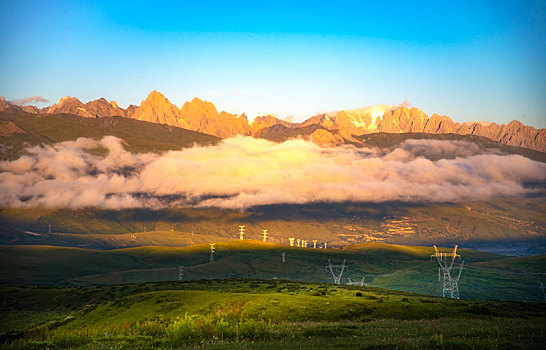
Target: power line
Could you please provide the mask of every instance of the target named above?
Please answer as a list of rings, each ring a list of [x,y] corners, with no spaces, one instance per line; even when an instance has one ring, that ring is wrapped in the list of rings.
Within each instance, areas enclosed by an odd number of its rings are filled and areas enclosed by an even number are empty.
[[[183,279],[184,273],[184,267],[185,266],[181,265],[179,267],[179,275],[178,279],[181,280]]]
[[[210,245],[210,250],[209,263],[215,262],[214,261],[215,244],[216,243],[212,243],[208,244]]]
[[[344,271],[346,268],[348,271],[348,267],[344,264],[346,263],[346,259],[344,259],[342,264],[340,265],[332,265],[332,264],[329,258],[328,260],[329,264],[325,268],[325,269],[329,269],[334,280],[335,285],[336,284],[340,284],[341,278]],[[334,269],[339,269],[339,274],[334,273]]]
[[[347,285],[360,286],[364,286],[365,276],[364,278],[363,276],[361,281],[351,281],[350,277],[348,277],[348,281]]]
[[[452,253],[448,253],[440,252],[434,244],[435,254],[431,255],[431,260],[434,256],[436,258],[440,266],[439,271],[439,280],[442,284],[442,297],[445,297],[455,299],[459,299],[458,282],[461,276],[464,264],[463,260],[458,267],[458,273],[456,277],[452,277],[451,274],[457,256],[460,260],[461,256],[455,252],[458,250],[456,245]]]

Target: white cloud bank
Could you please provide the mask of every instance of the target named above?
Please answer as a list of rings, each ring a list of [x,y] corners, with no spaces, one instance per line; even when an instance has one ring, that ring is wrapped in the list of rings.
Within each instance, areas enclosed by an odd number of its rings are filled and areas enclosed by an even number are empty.
[[[85,138],[43,147],[38,146],[27,149],[28,154],[16,160],[0,162],[0,207],[20,207],[41,206],[59,208],[95,207],[113,209],[144,207],[157,208],[179,205],[208,206],[227,208],[243,208],[266,204],[355,201],[378,202],[387,201],[436,202],[485,199],[502,196],[518,196],[536,192],[525,183],[546,183],[546,164],[515,155],[485,154],[474,144],[460,141],[408,140],[391,152],[349,147],[324,148],[302,140],[291,140],[279,144],[260,139],[240,136],[228,139],[215,146],[197,147],[161,154],[132,154],[124,149],[122,140],[109,135],[99,141]],[[91,155],[88,150],[102,146],[108,151],[105,156]]]

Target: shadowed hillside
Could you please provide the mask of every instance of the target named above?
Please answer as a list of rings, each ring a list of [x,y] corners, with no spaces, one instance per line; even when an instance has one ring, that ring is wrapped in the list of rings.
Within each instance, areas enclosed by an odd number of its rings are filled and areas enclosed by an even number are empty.
[[[316,238],[320,244],[327,240],[331,246],[342,246],[353,243],[370,242],[380,242],[402,244],[439,244],[492,249],[511,254],[539,254],[545,251],[545,202],[539,198],[522,198],[480,202],[470,202],[450,204],[358,203],[325,203],[302,205],[277,205],[257,207],[242,212],[234,210],[177,208],[158,210],[137,209],[117,210],[82,209],[78,210],[31,208],[26,209],[4,208],[0,210],[0,243],[5,244],[41,244],[106,249],[146,245],[181,246],[209,241],[214,236],[218,240],[238,238],[239,225],[246,225],[246,238],[260,240],[262,229],[269,229],[271,242],[288,244],[288,237],[294,237],[311,241]]]
[[[366,285],[438,296],[442,289],[438,281],[438,263],[430,258],[434,251],[431,247],[400,246],[375,243],[352,245],[342,249],[321,249],[289,247],[270,243],[238,241],[217,242],[213,263],[209,263],[209,244],[203,244],[181,248],[169,247],[145,247],[105,251],[45,246],[0,246],[0,261],[3,267],[2,285],[103,285],[160,281],[173,281],[179,278],[179,266],[184,265],[183,280],[238,278],[284,279],[333,283],[331,273],[325,268],[329,259],[335,264],[340,264],[346,258],[348,270],[344,272],[341,282],[345,284],[348,280],[359,281],[365,276]],[[459,286],[461,298],[495,299],[541,301],[540,282],[546,279],[546,262],[543,256],[516,258],[510,261],[499,255],[460,248],[459,253],[465,262],[465,270]],[[282,252],[285,252],[285,263],[282,262]],[[451,252],[451,248],[444,248],[443,252]]]
[[[112,135],[123,139],[127,144],[126,149],[131,152],[164,152],[170,150],[177,150],[184,147],[190,147],[195,144],[204,145],[214,144],[220,140],[216,137],[198,132],[161,124],[146,122],[120,117],[86,118],[66,114],[52,115],[19,115],[0,113],[0,127],[5,124],[12,132],[0,134],[1,143],[0,154],[0,159],[16,159],[21,155],[25,147],[41,144],[49,144],[71,140],[75,140],[80,137],[99,139],[106,135]],[[19,129],[12,129],[15,124]],[[13,123],[8,125],[7,121]]]

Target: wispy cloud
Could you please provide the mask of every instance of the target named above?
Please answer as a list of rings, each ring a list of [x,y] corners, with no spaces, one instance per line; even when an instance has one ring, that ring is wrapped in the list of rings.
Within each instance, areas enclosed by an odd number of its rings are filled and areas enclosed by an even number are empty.
[[[9,101],[12,103],[18,105],[24,105],[30,103],[46,103],[49,101],[41,96],[33,96],[25,98],[16,100]]]
[[[396,106],[397,108],[402,107],[406,107],[410,108],[412,107],[412,103],[407,99],[405,99],[405,100],[401,102],[401,103]]]
[[[546,164],[515,155],[487,154],[475,144],[460,141],[408,140],[392,151],[361,149],[350,147],[324,148],[302,140],[292,140],[280,143],[240,136],[224,140],[220,145],[204,147],[200,146],[161,154],[132,154],[124,149],[123,140],[108,135],[99,141],[83,138],[50,146],[28,148],[28,154],[16,160],[0,162],[0,205],[4,207],[42,206],[64,208],[100,207],[113,209],[138,207],[157,208],[180,205],[244,208],[266,204],[355,201],[380,202],[386,201],[433,202],[486,199],[502,196],[518,196],[534,192],[525,183],[546,183]],[[108,151],[104,157],[87,152],[95,147],[103,147]]]

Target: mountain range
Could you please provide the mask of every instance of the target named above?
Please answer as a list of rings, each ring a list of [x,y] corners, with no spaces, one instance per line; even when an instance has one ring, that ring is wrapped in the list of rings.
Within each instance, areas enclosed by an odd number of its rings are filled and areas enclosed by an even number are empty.
[[[173,104],[162,94],[154,90],[138,106],[132,105],[122,109],[115,101],[108,101],[103,98],[84,103],[74,97],[67,96],[52,106],[39,109],[34,106],[23,106],[12,103],[0,96],[0,111],[15,114],[69,114],[90,118],[96,118],[116,116],[179,127],[204,133],[222,138],[234,136],[239,134],[279,141],[296,137],[307,139],[321,145],[336,145],[350,143],[361,144],[362,135],[374,133],[417,133],[473,135],[482,136],[502,144],[533,149],[546,153],[546,129],[537,129],[515,120],[507,124],[500,124],[484,122],[472,122],[456,123],[449,116],[434,114],[428,116],[418,108],[383,106],[339,111],[315,115],[300,123],[289,122],[270,115],[256,117],[251,123],[245,114],[237,115],[223,111],[219,112],[212,103],[195,98],[191,101],[185,102],[181,108]]]

